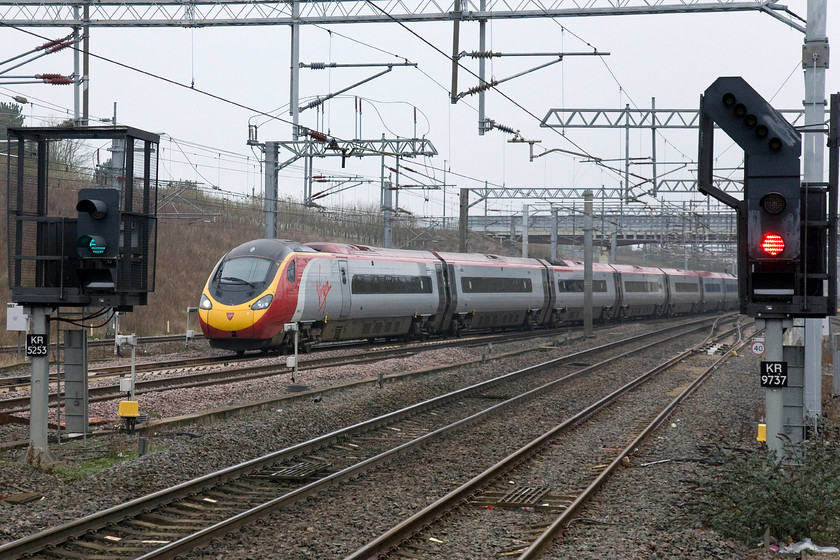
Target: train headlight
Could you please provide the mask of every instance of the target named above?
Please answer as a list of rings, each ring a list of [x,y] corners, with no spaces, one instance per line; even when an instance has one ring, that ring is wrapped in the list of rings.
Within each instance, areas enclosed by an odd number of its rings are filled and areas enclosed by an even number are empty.
[[[202,294],[199,307],[204,310],[208,310],[212,309],[212,302],[206,295]]]
[[[273,300],[273,296],[271,294],[267,294],[259,299],[251,305],[251,310],[263,310],[268,308]]]

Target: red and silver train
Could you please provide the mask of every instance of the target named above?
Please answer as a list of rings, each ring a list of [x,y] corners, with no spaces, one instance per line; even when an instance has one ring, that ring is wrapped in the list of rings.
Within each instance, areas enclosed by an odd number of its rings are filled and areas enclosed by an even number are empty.
[[[300,243],[286,240],[260,239],[240,245],[222,257],[206,283],[198,309],[203,333],[213,347],[240,352],[251,350],[286,350],[291,347],[292,333],[284,331],[284,324],[297,322],[304,347],[318,342],[405,336],[418,338],[438,334],[456,335],[463,330],[550,327],[583,319],[584,267],[582,262],[564,261],[554,265],[542,259],[391,249],[332,243]],[[594,264],[593,269],[593,317],[600,321],[721,311],[738,309],[737,279],[729,274],[618,265]]]

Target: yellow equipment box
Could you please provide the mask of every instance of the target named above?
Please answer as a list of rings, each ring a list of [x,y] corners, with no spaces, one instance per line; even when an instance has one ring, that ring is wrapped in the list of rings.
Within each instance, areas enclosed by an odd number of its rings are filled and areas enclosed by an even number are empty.
[[[135,418],[140,416],[139,411],[139,403],[136,401],[122,401],[119,403],[118,416],[124,418],[128,417],[131,418],[131,417]]]

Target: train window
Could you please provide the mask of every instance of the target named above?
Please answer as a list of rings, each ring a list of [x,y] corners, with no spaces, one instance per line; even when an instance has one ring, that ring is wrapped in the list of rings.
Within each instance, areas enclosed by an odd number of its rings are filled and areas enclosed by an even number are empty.
[[[683,282],[675,282],[675,291],[679,293],[695,293],[699,292],[699,286],[697,283]]]
[[[473,277],[463,277],[461,281],[462,290],[466,293],[528,293],[532,292],[532,284],[531,279],[513,278],[495,278]]]
[[[288,282],[293,283],[295,282],[296,274],[296,270],[295,261],[291,260],[288,266],[287,271],[287,278]]]
[[[709,293],[719,293],[722,291],[721,286],[718,282],[705,282],[704,287],[705,291]]]
[[[431,278],[427,276],[394,275],[390,276],[380,275],[363,275],[357,274],[352,277],[351,284],[351,292],[354,294],[409,294],[432,293],[432,287]]]
[[[347,282],[347,274],[345,269],[343,268],[341,268],[341,276],[342,284],[346,284]]]
[[[577,279],[571,279],[567,280],[558,280],[558,288],[560,292],[567,292],[579,293],[584,292],[584,281]]]
[[[625,292],[648,293],[655,293],[661,291],[658,282],[646,281],[629,281],[625,281]]]
[[[558,280],[558,291],[566,293],[584,293],[584,280],[580,279],[569,279],[567,280]],[[607,292],[607,284],[606,280],[592,280],[592,289],[593,293],[599,292],[603,293]]]
[[[269,259],[254,257],[238,257],[225,261],[219,268],[217,275],[218,280],[222,283],[229,284],[241,284],[254,286],[266,282],[268,278],[267,277],[272,269],[273,262]]]

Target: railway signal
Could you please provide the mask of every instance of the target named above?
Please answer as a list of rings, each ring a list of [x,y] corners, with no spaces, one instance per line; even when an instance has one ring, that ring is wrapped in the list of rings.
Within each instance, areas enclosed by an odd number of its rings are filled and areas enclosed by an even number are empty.
[[[715,197],[738,211],[738,266],[740,306],[742,313],[761,318],[820,317],[834,314],[833,291],[824,289],[825,281],[833,282],[835,274],[829,258],[834,242],[831,224],[835,211],[834,194],[827,184],[802,184],[800,173],[801,135],[788,121],[740,77],[720,77],[707,89],[701,99],[698,185],[701,191]],[[744,150],[744,200],[738,200],[713,186],[713,125],[718,126]]]
[[[80,190],[76,207],[78,214],[76,246],[78,255],[84,259],[100,258],[105,259],[115,259],[118,255],[120,227],[120,190],[108,188],[86,188]]]

